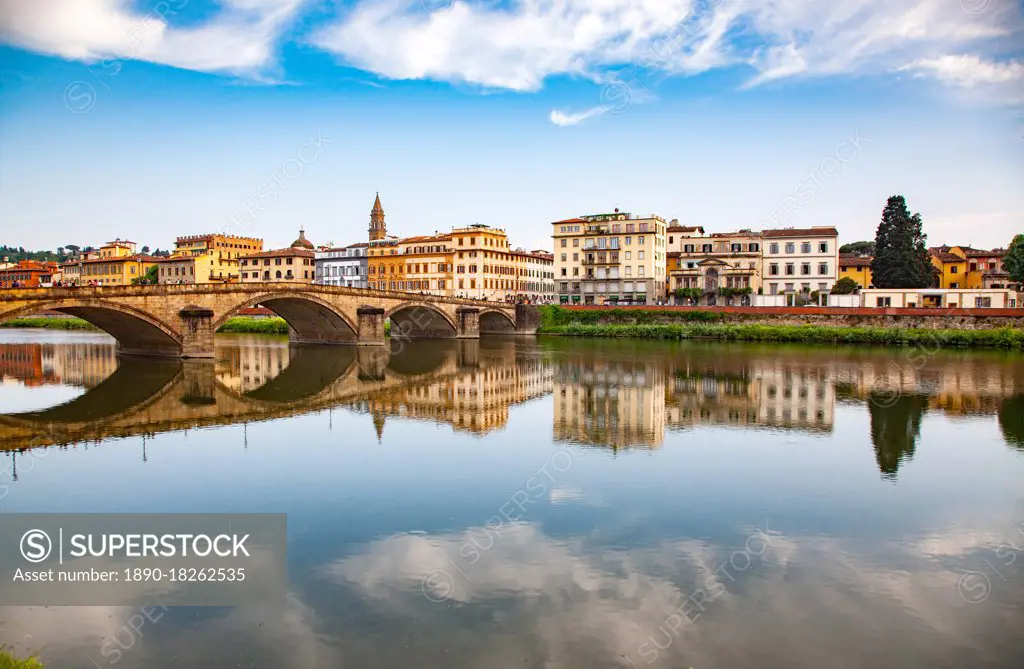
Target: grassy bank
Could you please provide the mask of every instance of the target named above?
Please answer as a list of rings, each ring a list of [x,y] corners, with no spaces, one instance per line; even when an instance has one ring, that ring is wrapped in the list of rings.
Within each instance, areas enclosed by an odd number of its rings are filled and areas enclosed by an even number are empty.
[[[36,658],[19,659],[15,658],[4,650],[4,646],[0,646],[0,669],[43,669],[43,665]]]
[[[288,335],[288,325],[284,319],[275,317],[265,318],[239,317],[234,317],[228,319],[225,323],[218,331],[224,333],[240,333],[263,334]]]
[[[722,322],[722,314],[703,312],[676,312],[653,309],[641,312],[616,309],[572,312],[553,305],[542,308],[540,333],[567,336],[632,338],[670,340],[697,339],[714,339],[740,341],[813,343],[841,343],[898,346],[919,346],[925,348],[996,348],[1020,350],[1024,345],[1024,330],[1009,328],[970,330],[869,327],[834,327],[807,325],[728,324]]]
[[[267,318],[236,317],[228,319],[218,331],[222,333],[240,333],[284,335],[288,335],[288,325],[284,319],[275,317]],[[390,321],[384,321],[385,335],[390,333]]]
[[[0,327],[9,328],[42,328],[64,330],[97,330],[96,327],[84,320],[74,317],[56,317],[35,316],[29,317],[16,318],[0,323]],[[0,669],[4,666],[0,664]]]

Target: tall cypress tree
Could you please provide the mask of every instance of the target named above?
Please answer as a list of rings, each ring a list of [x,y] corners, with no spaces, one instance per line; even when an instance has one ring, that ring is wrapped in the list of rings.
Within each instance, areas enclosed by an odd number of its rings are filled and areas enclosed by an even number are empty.
[[[923,231],[920,213],[911,214],[903,196],[897,195],[889,198],[882,214],[882,218],[876,233],[875,254],[871,267],[873,283],[878,288],[926,288],[932,286],[935,273],[926,245],[926,236]]]

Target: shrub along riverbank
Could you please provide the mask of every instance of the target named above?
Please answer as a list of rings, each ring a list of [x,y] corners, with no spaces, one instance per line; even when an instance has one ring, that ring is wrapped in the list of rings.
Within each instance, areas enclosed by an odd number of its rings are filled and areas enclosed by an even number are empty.
[[[0,327],[9,328],[41,328],[65,330],[97,330],[97,328],[83,319],[72,317],[55,317],[33,316],[13,319],[0,323]]]
[[[1024,348],[1024,330],[1005,328],[981,330],[953,330],[885,327],[844,327],[744,324],[722,323],[723,315],[709,312],[629,311],[615,309],[574,312],[554,306],[542,307],[540,334],[589,337],[612,337],[672,340],[695,339],[714,339],[742,341],[818,343],[844,343],[895,346],[909,346],[963,348],[973,347],[1016,349]],[[665,319],[680,321],[675,323],[657,322]]]
[[[6,647],[0,644],[0,669],[43,669],[43,665],[36,658],[32,657],[25,659],[17,659],[3,649]]]

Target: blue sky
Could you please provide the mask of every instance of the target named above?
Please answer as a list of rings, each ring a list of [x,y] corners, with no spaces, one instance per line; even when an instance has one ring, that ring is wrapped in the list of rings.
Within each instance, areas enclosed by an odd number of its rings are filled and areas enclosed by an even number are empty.
[[[872,237],[887,196],[900,192],[923,217],[930,242],[999,246],[1024,229],[1024,13],[1019,1],[991,0],[764,0],[348,0],[0,0],[0,211],[4,243],[36,248],[99,243],[118,236],[166,249],[177,235],[219,230],[263,236],[270,247],[289,244],[303,225],[313,242],[363,240],[375,191],[380,191],[391,233],[416,234],[479,222],[507,228],[514,245],[549,248],[550,220],[619,208],[641,214],[655,213],[714,231],[833,224],[846,242]]]

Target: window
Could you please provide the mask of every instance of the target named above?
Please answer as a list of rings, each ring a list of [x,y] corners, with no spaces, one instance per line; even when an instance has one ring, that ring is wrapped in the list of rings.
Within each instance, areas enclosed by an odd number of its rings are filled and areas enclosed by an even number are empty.
[[[632,237],[630,236],[626,236],[625,239],[625,245],[631,245],[632,241]]]
[[[779,284],[777,283],[771,283],[770,286],[770,294],[775,295],[779,294],[778,293]]]
[[[785,251],[787,254],[791,254],[795,252],[795,244],[791,242],[785,245]]]
[[[955,265],[950,268],[950,273],[953,274],[957,274],[958,272],[958,266]]]
[[[818,246],[818,249],[819,253],[828,253],[828,243],[826,242],[820,242]]]
[[[644,251],[640,250],[642,251],[638,251],[638,260],[643,260],[645,259],[645,255]]]
[[[670,235],[668,238],[668,242],[670,245],[674,243],[674,237]]]
[[[757,243],[750,243],[748,247],[749,252],[758,252],[759,250],[759,244]]]
[[[695,248],[693,244],[688,244],[684,246],[684,252],[687,253],[693,253]]]
[[[625,276],[627,277],[631,277],[632,275],[631,270],[632,270],[631,266],[627,265],[626,267],[625,265]]]
[[[564,262],[567,260],[567,254],[565,253],[561,253],[560,256],[561,261]]]
[[[810,263],[801,263],[801,275],[811,275],[811,267]]]
[[[770,253],[773,254],[778,254],[779,252],[779,247],[778,243],[771,243],[769,247]]]
[[[733,253],[737,253],[741,252],[742,246],[741,244],[735,243],[731,245],[731,250]]]
[[[640,245],[644,245],[645,243],[645,237],[641,235],[642,236],[638,236],[638,244]]]
[[[792,263],[787,263],[785,266],[785,273],[787,276],[791,276],[795,274],[795,265]]]
[[[807,254],[806,253],[811,253],[811,243],[809,242],[803,242],[801,245],[801,253]]]
[[[777,276],[779,273],[779,265],[776,263],[771,263],[770,266],[769,270],[769,274],[773,276]]]
[[[891,307],[891,297],[876,297],[876,307]]]
[[[573,247],[579,247],[579,238],[574,238],[573,241]]]
[[[828,267],[828,263],[819,263],[818,270],[819,275],[827,275],[829,271]]]
[[[625,251],[625,260],[631,260],[631,251]]]
[[[642,278],[645,274],[645,267],[641,265],[638,268],[637,276]]]

